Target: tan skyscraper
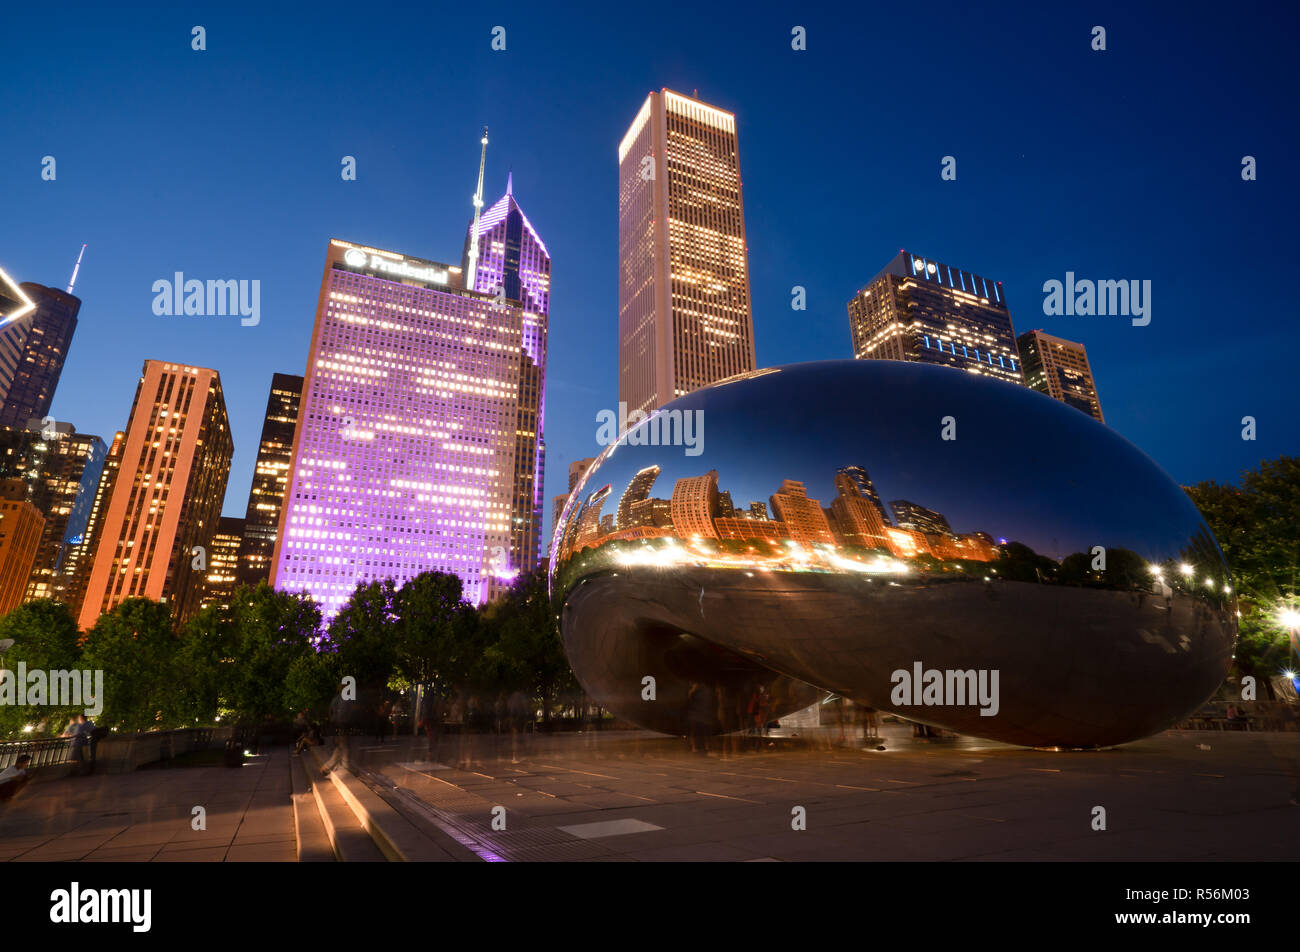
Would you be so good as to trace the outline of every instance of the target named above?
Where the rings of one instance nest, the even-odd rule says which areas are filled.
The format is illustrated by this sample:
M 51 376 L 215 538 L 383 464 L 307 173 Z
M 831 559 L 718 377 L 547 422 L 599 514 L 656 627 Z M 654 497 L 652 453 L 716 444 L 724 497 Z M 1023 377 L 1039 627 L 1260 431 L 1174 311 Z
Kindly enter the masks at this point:
M 714 522 L 719 513 L 719 493 L 717 487 L 718 474 L 716 470 L 711 470 L 706 475 L 677 479 L 671 498 L 671 520 L 675 531 L 682 539 L 697 536 L 716 539 L 718 535 Z
M 824 543 L 833 545 L 835 540 L 828 521 L 819 501 L 808 497 L 803 482 L 787 478 L 770 498 L 772 509 L 778 519 L 786 524 L 790 538 L 802 544 Z
M 559 525 L 563 510 L 578 483 L 585 474 L 587 468 L 594 462 L 595 457 L 578 460 L 570 464 L 568 470 L 568 492 L 564 494 L 553 496 L 553 518 L 551 526 L 552 536 Z M 548 554 L 551 546 L 548 542 Z
M 619 399 L 632 411 L 649 412 L 680 396 L 724 378 L 755 369 L 755 351 L 735 115 L 668 89 L 649 94 L 619 146 Z
M 82 630 L 92 627 L 99 616 L 130 596 L 169 601 L 174 618 L 182 620 L 197 608 L 212 536 L 216 530 L 229 473 L 233 447 L 219 375 L 215 370 L 146 360 L 128 423 L 119 468 L 105 512 L 79 622 Z M 201 561 L 195 546 L 204 549 Z
M 1094 380 L 1084 345 L 1047 334 L 1039 329 L 1021 334 L 1017 340 L 1026 385 L 1074 407 L 1104 423 Z

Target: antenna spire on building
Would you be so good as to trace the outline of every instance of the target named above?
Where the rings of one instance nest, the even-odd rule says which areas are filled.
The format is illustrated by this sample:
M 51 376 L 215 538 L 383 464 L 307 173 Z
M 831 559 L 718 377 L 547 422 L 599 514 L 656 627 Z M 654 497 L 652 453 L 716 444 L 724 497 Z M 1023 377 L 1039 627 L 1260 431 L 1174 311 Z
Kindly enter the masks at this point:
M 79 253 L 66 293 L 72 294 L 77 277 L 84 252 L 87 246 L 84 242 Z
M 512 195 L 513 191 L 513 178 L 512 167 L 508 172 L 508 179 L 506 193 L 508 195 Z
M 481 152 L 480 165 L 476 192 L 472 199 L 474 210 L 471 244 L 468 259 L 468 266 L 465 285 L 468 290 L 475 290 L 475 282 L 478 254 L 480 213 L 483 205 L 483 190 L 486 149 L 488 142 L 488 128 L 484 126 L 481 141 Z

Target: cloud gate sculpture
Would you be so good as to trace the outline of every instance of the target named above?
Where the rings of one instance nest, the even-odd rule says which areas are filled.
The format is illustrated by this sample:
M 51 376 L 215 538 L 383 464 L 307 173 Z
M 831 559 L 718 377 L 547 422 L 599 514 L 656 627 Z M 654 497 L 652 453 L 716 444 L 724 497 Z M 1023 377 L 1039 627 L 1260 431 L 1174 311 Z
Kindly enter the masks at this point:
M 1170 727 L 1205 700 L 1222 683 L 1236 636 L 1235 596 L 1220 549 L 1190 498 L 1155 463 L 1122 437 L 1084 413 L 1032 390 L 951 369 L 910 362 L 845 360 L 791 365 L 747 374 L 683 396 L 630 429 L 595 461 L 569 499 L 552 541 L 551 593 L 566 652 L 584 688 L 617 715 L 656 732 L 686 733 L 691 685 L 711 687 L 711 731 L 741 728 L 749 695 L 761 683 L 771 692 L 776 717 L 832 692 L 907 719 L 979 737 L 1028 746 L 1097 747 L 1132 741 Z

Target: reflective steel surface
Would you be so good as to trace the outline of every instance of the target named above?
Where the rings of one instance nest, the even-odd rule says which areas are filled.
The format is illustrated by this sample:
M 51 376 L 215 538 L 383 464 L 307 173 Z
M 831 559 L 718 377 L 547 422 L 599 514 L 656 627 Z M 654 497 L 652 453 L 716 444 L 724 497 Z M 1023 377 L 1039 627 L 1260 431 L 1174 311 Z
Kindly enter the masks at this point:
M 988 378 L 920 363 L 862 360 L 799 364 L 757 372 L 684 396 L 630 429 L 591 466 L 563 513 L 552 542 L 551 591 L 568 657 L 585 688 L 618 716 L 666 733 L 736 730 L 751 720 L 746 703 L 759 683 L 770 690 L 772 718 L 832 692 L 909 719 L 975 736 L 1030 746 L 1092 747 L 1124 743 L 1167 728 L 1199 705 L 1222 682 L 1237 634 L 1232 583 L 1217 544 L 1188 496 L 1150 459 L 1104 424 L 1043 394 Z

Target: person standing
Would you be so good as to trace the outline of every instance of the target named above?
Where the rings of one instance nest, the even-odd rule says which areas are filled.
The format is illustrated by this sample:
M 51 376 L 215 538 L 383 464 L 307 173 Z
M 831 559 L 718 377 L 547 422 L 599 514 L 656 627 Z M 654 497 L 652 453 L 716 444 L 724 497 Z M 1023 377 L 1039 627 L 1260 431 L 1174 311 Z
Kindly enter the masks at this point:
M 350 769 L 350 742 L 348 733 L 351 728 L 352 714 L 356 702 L 344 698 L 343 693 L 348 688 L 341 682 L 338 689 L 330 703 L 329 714 L 334 733 L 334 746 L 330 757 L 321 768 L 321 777 L 328 776 L 332 770 L 341 765 L 346 769 Z
M 709 747 L 708 739 L 714 726 L 715 706 L 712 689 L 705 683 L 693 682 L 689 690 L 687 700 L 687 715 L 690 749 L 692 753 L 698 753 L 707 755 Z
M 83 714 L 72 715 L 67 727 L 60 736 L 70 738 L 70 751 L 72 759 L 76 765 L 74 773 L 82 774 L 86 772 L 86 749 L 89 739 L 89 733 L 82 730 L 82 726 L 86 719 Z
M 88 762 L 86 766 L 86 773 L 92 773 L 95 766 L 97 754 L 97 747 L 100 734 L 91 718 L 83 715 L 79 719 L 78 731 L 84 738 L 83 749 L 88 751 L 89 755 Z

